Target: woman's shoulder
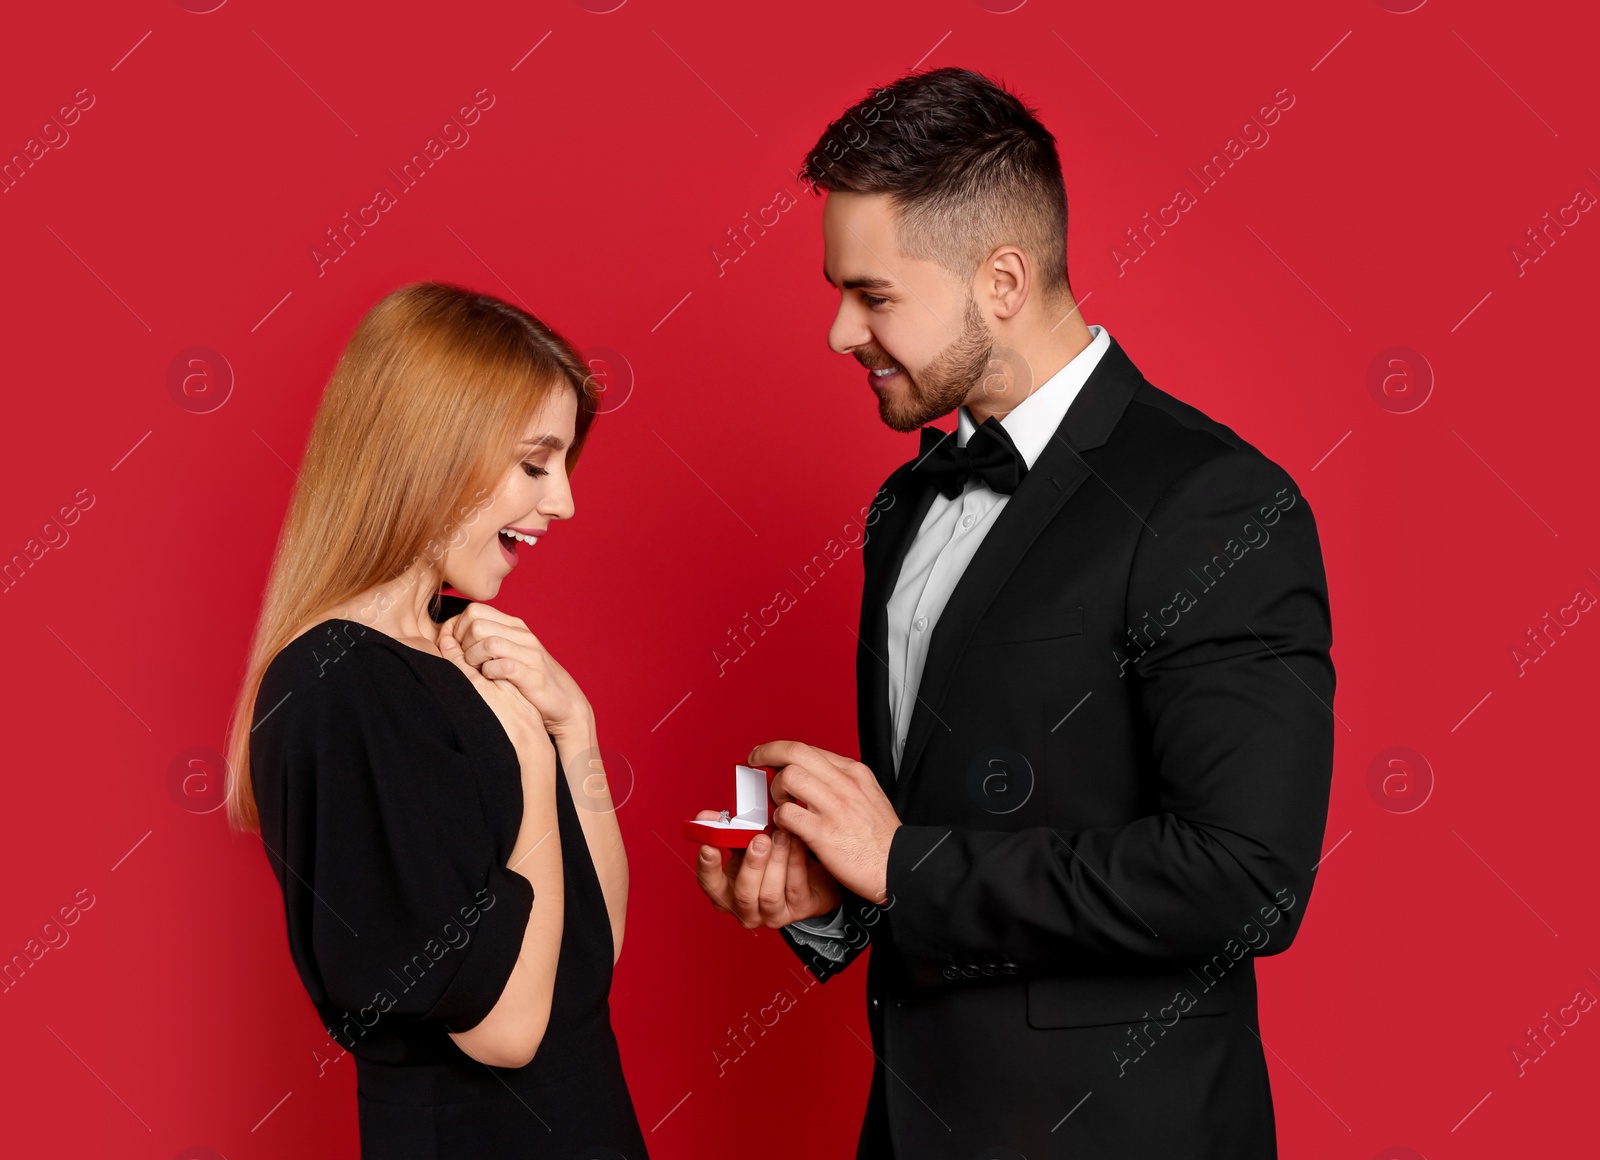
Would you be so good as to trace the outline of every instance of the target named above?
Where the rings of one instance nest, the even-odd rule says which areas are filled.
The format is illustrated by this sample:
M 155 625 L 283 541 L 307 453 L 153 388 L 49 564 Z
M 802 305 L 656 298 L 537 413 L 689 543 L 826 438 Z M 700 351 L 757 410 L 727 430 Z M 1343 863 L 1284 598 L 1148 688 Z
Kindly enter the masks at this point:
M 418 695 L 427 696 L 416 662 L 403 654 L 412 653 L 422 662 L 449 663 L 442 657 L 431 658 L 377 630 L 350 620 L 334 617 L 304 627 L 280 649 L 264 669 L 257 697 L 257 721 L 279 704 L 297 714 L 328 704 L 346 712 L 359 710 L 377 698 L 416 708 Z

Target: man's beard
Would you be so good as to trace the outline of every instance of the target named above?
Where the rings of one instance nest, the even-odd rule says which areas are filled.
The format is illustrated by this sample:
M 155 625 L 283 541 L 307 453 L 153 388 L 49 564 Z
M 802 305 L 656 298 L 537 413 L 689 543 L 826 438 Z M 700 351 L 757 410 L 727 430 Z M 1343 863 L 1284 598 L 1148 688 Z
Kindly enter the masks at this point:
M 953 411 L 966 400 L 973 388 L 987 373 L 993 349 L 993 341 L 973 298 L 969 292 L 963 322 L 963 332 L 914 378 L 905 370 L 906 392 L 902 397 L 883 392 L 877 397 L 882 422 L 897 432 L 909 433 Z

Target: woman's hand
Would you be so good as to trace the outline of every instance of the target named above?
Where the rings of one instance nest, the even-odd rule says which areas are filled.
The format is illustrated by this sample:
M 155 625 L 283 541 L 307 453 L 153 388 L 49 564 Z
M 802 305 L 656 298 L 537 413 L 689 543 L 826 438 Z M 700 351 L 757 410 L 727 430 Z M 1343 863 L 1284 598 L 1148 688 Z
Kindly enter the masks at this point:
M 519 755 L 534 754 L 553 749 L 541 714 L 512 682 L 484 675 L 466 659 L 462 646 L 447 631 L 441 631 L 438 643 L 443 656 L 457 665 L 496 715 Z
M 523 621 L 476 601 L 442 624 L 439 649 L 444 653 L 448 642 L 460 652 L 466 664 L 484 676 L 514 686 L 542 718 L 544 728 L 558 739 L 569 736 L 581 740 L 593 732 L 593 713 L 588 701 L 569 673 L 550 655 Z

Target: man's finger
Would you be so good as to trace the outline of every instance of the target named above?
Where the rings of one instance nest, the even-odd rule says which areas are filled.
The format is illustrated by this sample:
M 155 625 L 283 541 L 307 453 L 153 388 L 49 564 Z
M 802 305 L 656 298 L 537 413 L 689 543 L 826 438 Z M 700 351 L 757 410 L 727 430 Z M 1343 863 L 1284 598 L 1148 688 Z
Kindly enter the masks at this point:
M 761 925 L 759 898 L 762 881 L 772 847 L 771 839 L 765 834 L 758 834 L 752 839 L 739 864 L 734 876 L 732 891 L 733 908 L 743 924 L 749 927 Z
M 821 823 L 816 814 L 798 804 L 791 802 L 782 805 L 774 813 L 775 824 L 788 831 L 812 849 L 817 850 L 816 842 L 820 837 Z M 819 859 L 822 853 L 818 849 Z
M 781 740 L 760 744 L 752 750 L 748 763 L 754 765 L 781 766 L 791 764 L 810 765 L 821 770 L 830 767 L 845 769 L 853 760 L 818 747 L 791 740 Z
M 759 912 L 763 925 L 772 926 L 781 925 L 786 906 L 790 835 L 782 831 L 776 831 L 771 835 L 772 852 L 767 861 L 758 896 Z
M 807 863 L 807 847 L 801 838 L 791 835 L 788 845 L 787 869 L 785 882 L 786 902 L 789 914 L 800 913 L 811 903 L 811 893 Z

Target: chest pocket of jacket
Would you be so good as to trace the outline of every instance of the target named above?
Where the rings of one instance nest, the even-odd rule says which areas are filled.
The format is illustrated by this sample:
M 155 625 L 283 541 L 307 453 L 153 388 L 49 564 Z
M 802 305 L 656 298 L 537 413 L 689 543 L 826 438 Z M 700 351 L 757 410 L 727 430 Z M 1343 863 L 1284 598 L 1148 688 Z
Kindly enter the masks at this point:
M 1021 610 L 994 610 L 979 621 L 971 641 L 973 646 L 1051 639 L 1082 634 L 1084 630 L 1084 610 L 1082 606 Z

